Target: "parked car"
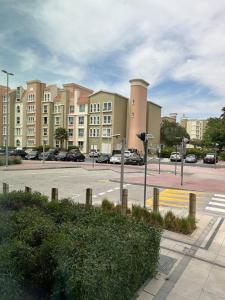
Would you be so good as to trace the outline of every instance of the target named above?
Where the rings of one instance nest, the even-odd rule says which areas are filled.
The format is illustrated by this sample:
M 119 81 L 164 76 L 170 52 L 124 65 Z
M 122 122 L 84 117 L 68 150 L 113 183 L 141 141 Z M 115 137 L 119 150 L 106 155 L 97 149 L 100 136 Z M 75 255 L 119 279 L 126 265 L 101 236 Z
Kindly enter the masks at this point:
M 125 164 L 134 165 L 144 165 L 144 158 L 139 155 L 135 154 L 127 158 L 126 159 Z
M 50 148 L 47 152 L 49 153 L 53 153 L 54 155 L 58 155 L 59 151 L 59 150 L 54 148 Z
M 19 156 L 23 159 L 25 159 L 27 155 L 27 152 L 25 150 L 21 149 L 15 149 L 13 150 L 9 150 L 9 155 L 12 156 Z
M 181 162 L 181 154 L 178 152 L 172 152 L 170 156 L 170 160 L 171 162 L 178 161 L 176 162 Z
M 45 153 L 43 152 L 39 154 L 38 158 L 39 160 L 43 160 L 43 156 L 44 158 L 44 160 L 48 161 L 52 161 L 56 160 L 55 155 L 51 152 L 45 152 Z
M 124 157 L 128 158 L 132 156 L 133 156 L 133 152 L 132 152 L 129 150 L 125 150 L 124 153 Z
M 36 150 L 32 150 L 32 151 L 28 153 L 25 157 L 26 159 L 31 160 L 38 160 L 39 152 Z
M 100 154 L 98 158 L 96 159 L 96 163 L 109 163 L 110 161 L 110 155 L 108 154 Z
M 121 164 L 121 154 L 117 154 L 113 155 L 110 159 L 110 163 L 117 164 Z
M 216 154 L 213 153 L 210 153 L 206 154 L 206 155 L 203 160 L 203 163 L 207 163 L 216 164 L 214 163 L 218 162 L 218 157 L 214 155 Z
M 0 156 L 4 156 L 5 154 L 5 149 L 0 149 Z
M 80 162 L 84 162 L 85 160 L 85 156 L 79 151 L 72 151 L 68 153 L 67 152 L 67 156 L 66 160 L 69 161 Z
M 57 161 L 66 161 L 67 160 L 67 156 L 68 152 L 64 151 L 60 151 L 58 154 L 58 155 L 55 156 Z
M 197 156 L 193 154 L 188 154 L 190 155 L 187 155 L 185 159 L 185 163 L 196 163 L 197 161 Z
M 96 150 L 94 149 L 92 149 L 89 153 L 89 157 L 98 157 L 100 153 Z

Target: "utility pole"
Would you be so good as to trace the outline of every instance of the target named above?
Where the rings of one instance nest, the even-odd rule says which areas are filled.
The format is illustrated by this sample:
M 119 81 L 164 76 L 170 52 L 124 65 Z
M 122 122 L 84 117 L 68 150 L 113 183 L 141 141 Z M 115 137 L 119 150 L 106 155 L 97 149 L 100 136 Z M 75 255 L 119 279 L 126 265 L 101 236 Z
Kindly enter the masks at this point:
M 121 139 L 122 144 L 121 151 L 121 167 L 120 182 L 120 204 L 122 204 L 123 189 L 124 179 L 124 155 L 126 144 L 126 139 L 124 138 Z

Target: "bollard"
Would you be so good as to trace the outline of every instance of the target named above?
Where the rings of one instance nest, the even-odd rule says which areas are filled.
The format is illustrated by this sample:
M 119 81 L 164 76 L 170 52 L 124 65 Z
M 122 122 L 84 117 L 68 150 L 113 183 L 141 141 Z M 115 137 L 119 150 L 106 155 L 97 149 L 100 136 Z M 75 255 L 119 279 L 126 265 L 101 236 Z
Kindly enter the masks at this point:
M 127 189 L 123 189 L 122 192 L 122 202 L 121 211 L 122 215 L 126 215 L 127 214 L 128 200 L 128 191 Z
M 31 193 L 32 191 L 33 190 L 29 187 L 25 186 L 25 192 L 27 193 Z
M 86 191 L 86 205 L 92 205 L 92 189 L 91 188 L 87 188 Z
M 196 194 L 192 193 L 190 193 L 189 196 L 189 217 L 193 218 L 194 220 L 196 217 Z
M 3 194 L 9 193 L 9 185 L 7 183 L 3 183 Z
M 56 188 L 52 188 L 51 191 L 51 201 L 59 202 L 58 201 L 58 189 Z
M 159 211 L 159 189 L 154 187 L 153 190 L 153 211 L 154 213 L 158 213 Z

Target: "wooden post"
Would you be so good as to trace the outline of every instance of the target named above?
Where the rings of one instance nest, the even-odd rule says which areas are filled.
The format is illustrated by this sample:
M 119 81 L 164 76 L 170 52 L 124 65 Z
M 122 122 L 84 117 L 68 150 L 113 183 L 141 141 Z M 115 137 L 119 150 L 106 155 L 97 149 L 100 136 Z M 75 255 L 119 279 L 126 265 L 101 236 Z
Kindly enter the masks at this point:
M 29 187 L 25 186 L 25 192 L 27 193 L 31 193 L 32 191 L 33 190 Z
M 3 194 L 9 193 L 9 185 L 7 183 L 3 183 Z
M 52 188 L 51 191 L 51 201 L 59 202 L 58 201 L 58 189 L 56 188 Z
M 86 205 L 92 205 L 92 189 L 91 188 L 87 188 L 86 191 Z
M 128 191 L 127 189 L 123 189 L 122 192 L 122 204 L 121 211 L 122 215 L 126 215 L 127 214 L 128 200 Z
M 159 211 L 159 189 L 154 187 L 153 190 L 153 211 L 154 213 L 158 213 Z
M 192 193 L 190 193 L 189 196 L 189 217 L 193 218 L 194 220 L 196 217 L 196 194 Z

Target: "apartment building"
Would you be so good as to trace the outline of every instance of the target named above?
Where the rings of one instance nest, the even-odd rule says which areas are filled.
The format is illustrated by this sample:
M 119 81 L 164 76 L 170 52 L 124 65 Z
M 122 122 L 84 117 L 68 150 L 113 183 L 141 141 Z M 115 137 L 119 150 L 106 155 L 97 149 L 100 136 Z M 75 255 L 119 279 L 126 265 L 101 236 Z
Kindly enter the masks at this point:
M 176 124 L 177 120 L 177 113 L 170 113 L 169 116 L 163 116 L 161 119 L 163 122 L 164 120 L 170 122 L 175 122 Z
M 190 136 L 190 139 L 193 140 L 193 139 L 202 140 L 207 124 L 208 120 L 198 119 L 189 119 L 185 117 L 182 117 L 180 121 L 180 125 L 185 128 L 187 132 Z
M 127 104 L 128 98 L 118 94 L 105 91 L 99 91 L 89 96 L 89 111 L 88 132 L 89 144 L 88 150 L 95 149 L 100 151 L 103 153 L 110 153 L 114 149 L 121 149 L 121 138 L 127 137 L 126 136 L 127 110 Z M 111 136 L 116 134 L 121 136 L 117 138 L 114 138 Z
M 3 126 L 4 128 L 3 123 L 3 102 L 5 105 L 5 98 L 7 91 L 7 87 L 0 85 L 0 145 L 3 145 L 4 144 L 3 137 Z M 6 130 L 5 128 L 4 130 Z

